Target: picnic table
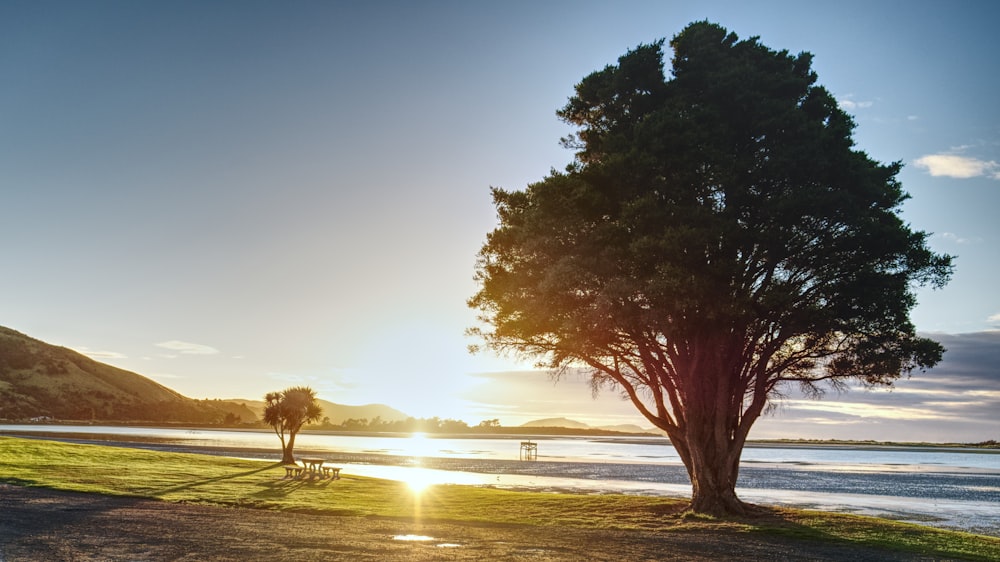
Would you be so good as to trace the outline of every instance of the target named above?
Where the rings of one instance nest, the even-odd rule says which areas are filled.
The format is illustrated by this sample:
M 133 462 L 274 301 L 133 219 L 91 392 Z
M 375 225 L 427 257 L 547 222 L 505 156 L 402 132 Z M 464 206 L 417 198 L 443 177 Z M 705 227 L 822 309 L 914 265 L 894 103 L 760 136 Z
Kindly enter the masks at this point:
M 306 470 L 311 474 L 322 474 L 322 466 L 326 459 L 315 457 L 303 457 L 299 460 L 301 460 Z
M 286 470 L 285 478 L 299 478 L 306 476 L 311 479 L 315 478 L 322 479 L 329 478 L 332 480 L 339 480 L 341 468 L 328 466 L 324 466 L 326 459 L 315 457 L 303 457 L 299 459 L 302 463 L 302 467 L 297 464 L 286 464 L 281 466 Z

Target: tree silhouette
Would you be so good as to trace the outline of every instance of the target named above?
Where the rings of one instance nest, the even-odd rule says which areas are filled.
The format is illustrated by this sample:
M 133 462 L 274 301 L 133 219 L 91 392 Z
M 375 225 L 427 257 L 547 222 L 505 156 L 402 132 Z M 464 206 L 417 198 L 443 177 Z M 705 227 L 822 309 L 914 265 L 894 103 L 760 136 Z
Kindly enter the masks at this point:
M 890 385 L 901 375 L 936 364 L 944 351 L 939 343 L 917 336 L 908 314 L 915 304 L 914 285 L 945 285 L 952 271 L 951 258 L 930 252 L 926 233 L 912 230 L 897 215 L 906 196 L 896 178 L 900 164 L 880 164 L 852 146 L 853 121 L 816 81 L 809 53 L 774 52 L 754 38 L 743 40 L 714 23 L 692 23 L 673 39 L 672 77 L 664 77 L 662 41 L 632 49 L 613 65 L 586 76 L 559 116 L 579 130 L 563 142 L 578 151 L 575 163 L 518 192 L 492 188 L 500 225 L 488 235 L 475 269 L 479 290 L 468 303 L 480 312 L 481 327 L 470 329 L 494 350 L 532 357 L 557 373 L 579 368 L 589 373 L 595 390 L 607 386 L 617 389 L 649 421 L 667 433 L 685 465 L 693 485 L 692 510 L 713 514 L 745 513 L 746 507 L 735 494 L 740 456 L 751 426 L 789 383 L 818 395 L 826 382 L 843 388 L 852 379 L 868 385 Z
M 282 391 L 268 393 L 265 397 L 265 407 L 263 417 L 265 423 L 271 425 L 281 441 L 282 449 L 282 462 L 288 464 L 296 463 L 293 453 L 295 437 L 305 423 L 310 423 L 318 421 L 322 414 L 322 410 L 317 401 L 315 391 L 308 387 L 291 387 Z

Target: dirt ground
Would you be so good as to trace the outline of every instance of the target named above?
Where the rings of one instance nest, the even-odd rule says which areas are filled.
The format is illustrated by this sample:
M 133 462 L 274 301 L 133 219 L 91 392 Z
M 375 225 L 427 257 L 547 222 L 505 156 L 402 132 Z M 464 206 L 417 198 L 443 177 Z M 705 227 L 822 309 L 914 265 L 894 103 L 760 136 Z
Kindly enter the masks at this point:
M 622 531 L 439 522 L 322 515 L 169 503 L 160 501 L 65 492 L 0 484 L 0 562 L 31 561 L 205 561 L 258 561 L 369 560 L 392 561 L 485 560 L 579 561 L 584 560 L 669 560 L 692 561 L 741 560 L 891 561 L 934 560 L 847 545 L 823 544 L 732 532 L 674 532 Z M 408 535 L 420 536 L 425 540 L 401 540 Z

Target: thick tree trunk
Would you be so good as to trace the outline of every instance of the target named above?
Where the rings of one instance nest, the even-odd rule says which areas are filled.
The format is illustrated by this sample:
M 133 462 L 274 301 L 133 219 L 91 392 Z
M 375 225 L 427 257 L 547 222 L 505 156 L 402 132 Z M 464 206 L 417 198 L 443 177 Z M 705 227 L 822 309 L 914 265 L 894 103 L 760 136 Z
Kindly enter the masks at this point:
M 692 466 L 688 468 L 692 483 L 692 497 L 691 508 L 693 512 L 716 516 L 743 515 L 747 514 L 747 506 L 736 495 L 735 488 L 738 475 L 738 461 L 735 465 L 725 462 L 705 462 L 703 459 L 714 455 L 694 454 Z
M 681 381 L 687 386 L 681 394 L 683 401 L 683 423 L 672 432 L 671 438 L 688 471 L 692 486 L 692 499 L 691 508 L 694 512 L 714 516 L 741 516 L 749 513 L 748 505 L 739 500 L 735 492 L 739 471 L 740 458 L 750 424 L 757 416 L 764 397 L 745 411 L 743 399 L 746 395 L 746 387 L 741 378 L 744 344 L 744 339 L 738 336 L 738 332 L 728 333 L 721 331 L 721 335 L 706 340 L 681 362 Z
M 739 473 L 739 461 L 744 441 L 729 438 L 726 431 L 720 431 L 708 424 L 704 424 L 685 435 L 672 436 L 671 439 L 688 472 L 692 485 L 692 499 L 691 508 L 694 512 L 714 516 L 747 515 L 749 506 L 737 498 L 735 489 Z

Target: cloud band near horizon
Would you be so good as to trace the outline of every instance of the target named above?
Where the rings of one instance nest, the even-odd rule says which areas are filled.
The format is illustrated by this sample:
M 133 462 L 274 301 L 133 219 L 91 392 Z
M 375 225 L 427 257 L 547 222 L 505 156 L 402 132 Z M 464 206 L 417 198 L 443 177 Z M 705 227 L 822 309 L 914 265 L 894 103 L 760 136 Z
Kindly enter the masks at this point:
M 218 354 L 219 350 L 207 345 L 200 344 L 175 340 L 171 340 L 154 344 L 158 347 L 179 353 L 183 355 L 211 355 Z

